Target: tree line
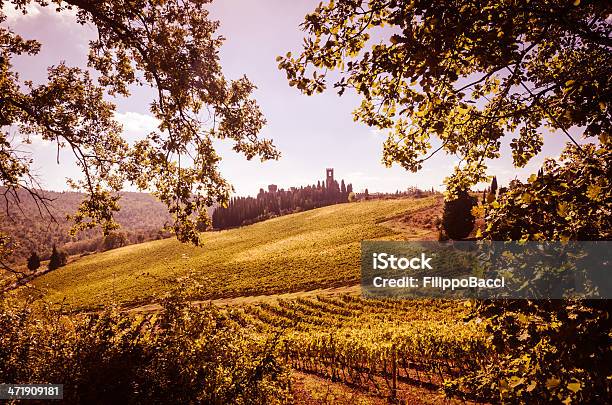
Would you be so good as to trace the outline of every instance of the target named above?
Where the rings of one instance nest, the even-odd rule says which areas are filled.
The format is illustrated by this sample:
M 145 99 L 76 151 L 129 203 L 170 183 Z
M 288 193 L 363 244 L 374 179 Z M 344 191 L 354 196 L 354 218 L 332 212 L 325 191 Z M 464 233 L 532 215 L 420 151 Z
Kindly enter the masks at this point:
M 97 229 L 84 230 L 72 236 L 68 233 L 72 222 L 65 217 L 75 210 L 85 197 L 84 193 L 68 192 L 58 192 L 38 190 L 37 192 L 49 200 L 47 211 L 36 204 L 36 200 L 30 197 L 23 189 L 17 193 L 19 201 L 8 199 L 8 208 L 0 209 L 0 231 L 11 236 L 10 246 L 13 254 L 7 258 L 7 263 L 23 264 L 32 252 L 36 252 L 42 260 L 49 260 L 54 246 L 70 255 L 81 254 L 107 250 L 131 244 L 167 237 L 169 233 L 163 230 L 164 226 L 171 222 L 171 217 L 163 204 L 159 202 L 149 193 L 121 192 L 122 208 L 115 217 L 121 228 L 104 235 Z M 6 191 L 6 188 L 0 187 L 0 194 Z
M 299 187 L 292 187 L 287 190 L 282 189 L 278 190 L 273 186 L 269 187 L 269 192 L 261 188 L 256 197 L 237 197 L 231 198 L 229 203 L 226 207 L 218 206 L 212 216 L 212 224 L 214 229 L 225 229 L 240 226 L 247 225 L 274 217 L 340 203 L 347 202 L 354 197 L 352 184 L 345 184 L 344 179 L 339 183 L 335 179 L 327 185 L 319 180 L 316 185 L 311 185 Z

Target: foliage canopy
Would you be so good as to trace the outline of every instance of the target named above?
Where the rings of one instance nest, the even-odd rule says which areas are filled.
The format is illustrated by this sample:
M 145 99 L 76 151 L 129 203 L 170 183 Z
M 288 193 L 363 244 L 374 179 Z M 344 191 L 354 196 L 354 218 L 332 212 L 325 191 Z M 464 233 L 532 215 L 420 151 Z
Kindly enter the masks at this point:
M 608 148 L 597 148 L 593 145 L 586 145 L 581 151 L 574 147 L 568 147 L 557 161 L 550 159 L 546 161 L 539 175 L 533 175 L 524 183 L 518 180 L 512 181 L 507 191 L 485 207 L 486 228 L 484 232 L 485 237 L 496 240 L 612 240 L 612 151 Z
M 542 149 L 544 131 L 563 133 L 571 143 L 561 155 L 560 162 L 546 161 L 540 176 L 534 175 L 527 184 L 516 182 L 497 199 L 492 195 L 486 202 L 486 238 L 533 240 L 610 240 L 610 151 L 612 67 L 611 2 L 543 0 L 522 1 L 330 0 L 306 16 L 302 27 L 307 33 L 301 53 L 295 57 L 289 53 L 278 58 L 279 68 L 285 71 L 290 84 L 308 95 L 326 90 L 328 70 L 340 71 L 334 86 L 340 94 L 351 88 L 362 98 L 361 104 L 354 112 L 354 119 L 389 132 L 383 151 L 383 163 L 390 165 L 395 162 L 412 171 L 418 171 L 426 160 L 441 150 L 459 156 L 460 162 L 446 181 L 449 198 L 486 179 L 487 160 L 500 157 L 503 137 L 512 136 L 510 147 L 515 167 L 523 167 Z M 537 301 L 482 304 L 474 313 L 488 322 L 501 362 L 465 380 L 471 391 L 504 402 L 598 403 L 610 396 L 609 371 L 609 302 Z M 570 133 L 570 129 L 577 129 L 592 143 L 580 145 Z
M 174 219 L 172 228 L 179 240 L 199 243 L 196 223 L 209 221 L 205 209 L 216 202 L 227 203 L 231 188 L 218 171 L 219 156 L 213 146 L 213 139 L 228 139 L 234 143 L 234 151 L 244 154 L 248 160 L 258 155 L 262 160 L 280 156 L 269 140 L 257 138 L 265 121 L 259 107 L 250 96 L 255 86 L 245 77 L 230 81 L 222 75 L 218 52 L 224 38 L 215 33 L 219 22 L 210 20 L 206 8 L 210 0 L 54 1 L 52 5 L 46 0 L 2 0 L 0 6 L 15 7 L 26 15 L 29 6 L 54 7 L 56 11 L 75 10 L 78 23 L 96 28 L 97 38 L 89 44 L 88 68 L 72 67 L 62 64 L 48 68 L 48 82 L 37 85 L 20 79 L 11 62 L 16 55 L 36 55 L 42 46 L 37 40 L 22 38 L 6 26 L 6 15 L 0 12 L 0 119 L 0 183 L 5 189 L 4 198 L 14 197 L 19 189 L 27 189 L 43 206 L 47 201 L 39 193 L 30 158 L 19 153 L 18 142 L 30 142 L 33 135 L 57 144 L 58 151 L 66 149 L 72 152 L 83 175 L 69 182 L 73 187 L 88 194 L 74 215 L 74 232 L 101 225 L 105 235 L 117 227 L 112 214 L 119 209 L 117 192 L 126 184 L 132 184 L 143 190 L 150 190 L 167 206 Z M 121 125 L 114 119 L 115 107 L 109 96 L 129 96 L 132 85 L 152 86 L 156 95 L 150 106 L 151 114 L 160 122 L 157 129 L 131 145 L 123 138 Z M 18 136 L 10 135 L 16 128 Z
M 390 132 L 384 145 L 383 162 L 388 165 L 396 162 L 408 170 L 417 171 L 427 159 L 440 150 L 457 155 L 461 162 L 446 180 L 450 196 L 456 196 L 456 192 L 486 179 L 486 160 L 500 157 L 503 136 L 512 134 L 511 148 L 514 164 L 520 168 L 542 149 L 544 128 L 562 133 L 576 143 L 567 130 L 576 126 L 584 129 L 583 136 L 608 144 L 611 125 L 610 95 L 612 63 L 609 15 L 611 11 L 609 2 L 540 0 L 528 1 L 449 1 L 346 0 L 323 3 L 306 16 L 302 26 L 306 35 L 301 53 L 294 57 L 290 53 L 278 57 L 279 68 L 286 72 L 289 83 L 308 95 L 326 90 L 328 70 L 339 70 L 339 76 L 334 85 L 340 95 L 347 89 L 352 89 L 363 98 L 361 104 L 354 112 L 354 119 Z

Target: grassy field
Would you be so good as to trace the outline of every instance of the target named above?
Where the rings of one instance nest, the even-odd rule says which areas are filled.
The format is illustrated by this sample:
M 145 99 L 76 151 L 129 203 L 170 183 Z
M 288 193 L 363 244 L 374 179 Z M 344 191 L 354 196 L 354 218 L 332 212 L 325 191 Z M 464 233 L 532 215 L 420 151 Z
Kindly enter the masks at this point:
M 360 240 L 383 238 L 391 240 L 406 237 L 419 238 L 430 231 L 416 228 L 407 234 L 403 230 L 403 235 L 381 223 L 389 219 L 435 205 L 437 198 L 431 197 L 422 199 L 380 200 L 336 205 L 281 217 L 242 228 L 203 234 L 203 247 L 182 244 L 173 239 L 160 240 L 126 247 L 85 257 L 35 280 L 33 284 L 42 291 L 45 299 L 55 303 L 62 302 L 74 309 L 92 309 L 107 303 L 136 304 L 150 302 L 176 284 L 176 278 L 189 275 L 203 284 L 197 299 L 206 299 L 307 290 L 358 283 Z

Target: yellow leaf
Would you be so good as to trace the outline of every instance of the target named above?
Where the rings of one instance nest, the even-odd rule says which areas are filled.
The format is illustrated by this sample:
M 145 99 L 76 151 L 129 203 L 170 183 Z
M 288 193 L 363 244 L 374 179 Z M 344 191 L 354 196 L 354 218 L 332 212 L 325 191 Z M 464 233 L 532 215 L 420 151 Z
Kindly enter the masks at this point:
M 536 181 L 537 180 L 537 176 L 536 174 L 532 174 L 528 179 L 528 182 L 532 183 Z
M 514 376 L 510 378 L 509 385 L 512 388 L 514 388 L 521 384 L 524 381 L 523 378 L 521 378 L 517 376 Z
M 566 217 L 568 208 L 567 203 L 561 202 L 559 202 L 557 208 L 557 213 L 562 217 Z
M 575 0 L 573 3 L 574 6 L 578 6 L 580 4 L 580 0 Z
M 529 204 L 532 200 L 532 195 L 527 192 L 526 192 L 522 194 L 521 198 L 524 203 Z
M 559 385 L 560 381 L 558 378 L 550 378 L 546 380 L 546 387 L 550 389 L 553 388 L 557 387 Z
M 458 105 L 458 111 L 461 115 L 462 114 L 468 111 L 468 110 L 467 106 L 466 106 L 462 104 Z
M 589 185 L 587 189 L 587 195 L 590 199 L 595 200 L 599 200 L 599 198 L 598 198 L 601 192 L 601 187 L 596 185 Z
M 579 382 L 575 382 L 573 383 L 569 383 L 567 386 L 568 389 L 575 393 L 581 390 L 581 385 Z
M 478 217 L 482 216 L 484 213 L 484 208 L 481 206 L 474 206 L 473 208 L 472 206 L 471 212 L 473 216 Z

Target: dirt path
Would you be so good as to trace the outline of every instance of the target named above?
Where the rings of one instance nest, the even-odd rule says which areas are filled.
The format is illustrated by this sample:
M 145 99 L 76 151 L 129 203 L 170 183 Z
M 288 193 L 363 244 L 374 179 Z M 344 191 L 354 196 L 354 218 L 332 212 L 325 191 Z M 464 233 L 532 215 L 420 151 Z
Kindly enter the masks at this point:
M 435 205 L 424 208 L 408 214 L 401 214 L 380 223 L 380 224 L 389 228 L 399 233 L 402 240 L 437 240 L 438 234 L 437 219 L 442 217 L 443 205 L 443 201 L 441 197 Z
M 359 388 L 350 386 L 311 374 L 293 371 L 292 376 L 293 384 L 292 388 L 294 399 L 296 403 L 311 405 L 321 405 L 325 404 L 348 405 L 361 404 L 366 405 L 388 405 L 390 400 Z M 461 400 L 453 398 L 447 398 L 440 392 L 424 387 L 406 384 L 401 384 L 398 388 L 398 394 L 397 403 L 420 405 L 457 404 L 471 405 L 475 402 Z

